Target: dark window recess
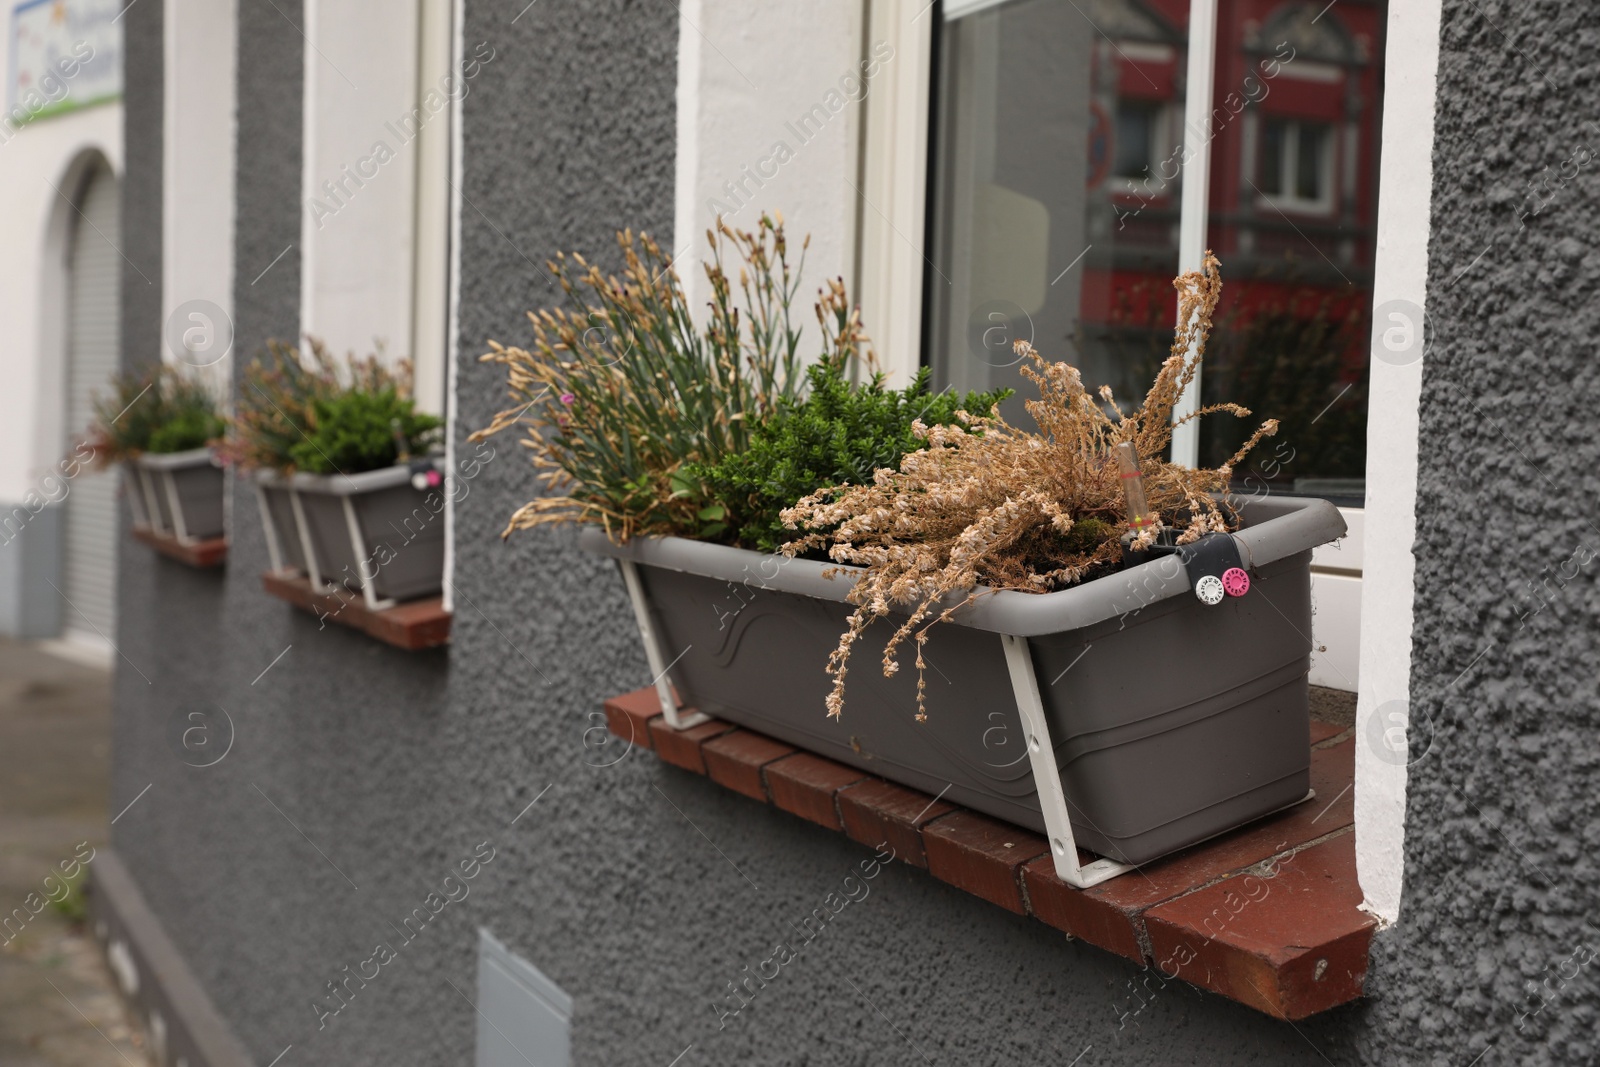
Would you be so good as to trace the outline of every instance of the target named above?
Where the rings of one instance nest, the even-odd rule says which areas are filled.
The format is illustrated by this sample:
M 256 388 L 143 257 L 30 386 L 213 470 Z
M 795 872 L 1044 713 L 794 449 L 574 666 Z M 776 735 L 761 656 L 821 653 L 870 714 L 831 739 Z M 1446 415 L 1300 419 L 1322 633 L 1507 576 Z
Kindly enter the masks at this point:
M 1303 124 L 1299 127 L 1297 143 L 1296 194 L 1301 199 L 1320 202 L 1327 194 L 1324 169 L 1329 133 L 1328 126 Z
M 1117 112 L 1114 175 L 1121 178 L 1138 179 L 1149 176 L 1154 162 L 1152 150 L 1159 111 L 1159 106 L 1139 101 L 1119 100 Z
M 1260 189 L 1267 196 L 1282 196 L 1285 190 L 1283 157 L 1288 123 L 1281 120 L 1268 119 L 1263 124 L 1260 158 Z
M 1267 196 L 1320 204 L 1328 198 L 1330 191 L 1328 168 L 1331 128 L 1327 124 L 1268 118 L 1263 124 L 1260 158 L 1260 190 Z

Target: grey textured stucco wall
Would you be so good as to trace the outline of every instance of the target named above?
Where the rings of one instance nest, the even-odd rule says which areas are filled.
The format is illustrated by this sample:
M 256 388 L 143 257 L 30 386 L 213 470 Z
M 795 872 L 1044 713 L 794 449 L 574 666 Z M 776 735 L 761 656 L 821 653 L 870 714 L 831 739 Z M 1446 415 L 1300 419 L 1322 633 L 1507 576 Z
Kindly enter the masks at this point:
M 1505 1062 L 1592 1062 L 1593 978 L 1585 974 L 1516 1034 L 1522 982 L 1589 941 L 1593 908 L 1595 644 L 1588 569 L 1519 632 L 1507 590 L 1600 538 L 1585 516 L 1595 456 L 1588 356 L 1596 330 L 1593 173 L 1571 180 L 1523 231 L 1514 217 L 1528 178 L 1597 139 L 1567 116 L 1594 113 L 1594 14 L 1579 5 L 1538 4 L 1492 17 L 1517 40 L 1508 46 L 1469 0 L 1449 0 L 1442 68 L 1430 315 L 1435 346 L 1426 363 L 1414 713 L 1438 726 L 1432 751 L 1413 768 L 1404 924 L 1379 938 L 1370 1000 L 1292 1027 L 1174 983 L 1123 1028 L 1135 967 L 898 866 L 721 1032 L 709 1005 L 868 853 L 839 837 L 637 754 L 594 743 L 599 699 L 649 679 L 617 575 L 575 551 L 569 532 L 498 537 L 506 515 L 533 491 L 529 468 L 506 438 L 456 509 L 456 637 L 449 651 L 408 655 L 298 613 L 260 592 L 266 551 L 248 490 L 235 485 L 233 540 L 225 575 L 197 574 L 127 543 L 122 553 L 114 807 L 146 791 L 114 826 L 114 844 L 222 1012 L 262 1064 L 326 1064 L 471 1062 L 476 927 L 484 926 L 575 996 L 575 1062 L 612 1065 L 692 1064 L 1043 1063 L 1124 1064 L 1467 1063 L 1492 1038 Z M 524 312 L 552 299 L 540 265 L 555 250 L 580 249 L 608 263 L 613 230 L 628 225 L 671 237 L 677 10 L 667 3 L 493 4 L 469 0 L 463 40 L 494 48 L 465 101 L 457 447 L 505 401 L 499 375 L 474 361 L 486 338 L 525 340 Z M 249 281 L 299 235 L 300 5 L 241 2 L 236 328 L 240 355 L 297 328 L 298 250 Z M 159 262 L 160 4 L 127 12 L 129 161 L 124 246 L 140 264 Z M 407 944 L 395 929 L 481 841 L 497 850 L 470 890 Z M 312 1002 L 383 941 L 398 957 L 321 1028 Z M 159 343 L 159 306 L 127 287 L 123 323 L 129 358 Z M 233 748 L 213 766 L 174 740 L 193 712 Z M 1498 643 L 1453 684 L 1489 637 Z
M 1600 10 L 1591 3 L 1545 1 L 1517 4 L 1446 0 L 1439 76 L 1428 313 L 1431 341 L 1423 368 L 1410 745 L 1403 918 L 1379 968 L 1394 1001 L 1393 1062 L 1591 1064 L 1600 1061 L 1598 978 L 1586 961 L 1600 951 L 1595 851 L 1600 844 L 1600 800 L 1597 796 L 1600 634 L 1595 597 L 1597 522 L 1600 300 L 1600 209 L 1596 172 L 1600 159 Z

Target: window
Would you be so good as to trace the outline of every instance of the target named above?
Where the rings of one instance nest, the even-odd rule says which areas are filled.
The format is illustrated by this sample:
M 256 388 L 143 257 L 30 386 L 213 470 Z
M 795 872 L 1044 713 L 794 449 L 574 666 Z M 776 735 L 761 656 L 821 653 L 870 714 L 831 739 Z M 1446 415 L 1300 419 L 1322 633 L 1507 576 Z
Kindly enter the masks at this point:
M 938 384 L 964 389 L 1009 385 L 1026 395 L 1010 345 L 1026 337 L 1047 357 L 1075 363 L 1091 385 L 1109 384 L 1120 398 L 1139 399 L 1167 352 L 1176 310 L 1170 278 L 1214 249 L 1227 282 L 1196 402 L 1236 401 L 1281 425 L 1280 434 L 1237 476 L 1255 488 L 1329 496 L 1343 506 L 1359 506 L 1364 497 L 1366 386 L 1383 78 L 1378 55 L 1387 15 L 1383 2 L 1330 8 L 1297 0 L 1192 0 L 1049 0 L 943 1 L 934 33 L 922 350 Z M 1176 458 L 1216 466 L 1237 450 L 1248 424 L 1213 416 L 1174 448 Z M 1191 43 L 1191 22 L 1199 13 L 1215 19 L 1215 34 Z M 1210 68 L 1209 102 L 1197 96 L 1188 71 Z M 1020 396 L 1006 414 L 1023 418 Z
M 1148 179 L 1157 160 L 1156 152 L 1157 126 L 1160 114 L 1160 106 L 1144 101 L 1118 100 L 1116 118 L 1113 176 L 1131 180 Z
M 1313 494 L 1357 510 L 1365 501 L 1368 378 L 1387 2 L 1333 5 L 1293 0 L 941 0 L 935 5 L 873 0 L 872 33 L 894 39 L 904 84 L 868 102 L 860 231 L 864 315 L 889 368 L 902 375 L 925 362 L 939 387 L 1017 389 L 1004 414 L 1022 421 L 1031 387 L 1019 374 L 1011 344 L 1025 337 L 1047 357 L 1074 363 L 1091 386 L 1109 384 L 1120 399 L 1141 399 L 1169 347 L 1176 308 L 1171 279 L 1213 249 L 1227 282 L 1193 404 L 1235 401 L 1254 412 L 1248 422 L 1214 415 L 1175 434 L 1173 458 L 1214 467 L 1225 461 L 1260 420 L 1277 418 L 1281 430 L 1234 473 L 1240 493 Z M 1346 513 L 1354 536 L 1321 565 L 1315 682 L 1354 690 L 1361 552 L 1359 512 Z
M 1264 120 L 1259 162 L 1260 193 L 1272 203 L 1286 209 L 1326 213 L 1332 206 L 1332 128 L 1326 124 L 1269 118 Z

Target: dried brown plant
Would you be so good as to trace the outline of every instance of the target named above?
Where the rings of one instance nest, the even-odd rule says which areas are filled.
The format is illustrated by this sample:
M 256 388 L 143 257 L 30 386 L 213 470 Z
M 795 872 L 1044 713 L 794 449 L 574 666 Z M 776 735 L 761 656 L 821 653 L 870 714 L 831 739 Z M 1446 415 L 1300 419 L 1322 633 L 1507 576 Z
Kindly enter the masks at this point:
M 786 556 L 824 547 L 834 561 L 863 567 L 848 596 L 855 609 L 827 668 L 835 680 L 826 704 L 830 717 L 841 715 L 848 663 L 853 646 L 871 622 L 895 614 L 898 627 L 885 646 L 882 664 L 885 677 L 899 670 L 897 652 L 909 637 L 917 647 L 918 720 L 926 719 L 923 648 L 929 629 L 987 590 L 1054 591 L 1110 569 L 1120 557 L 1120 539 L 1129 527 L 1114 446 L 1129 441 L 1136 447 L 1150 508 L 1160 519 L 1139 529 L 1136 540 L 1147 547 L 1163 524 L 1180 527 L 1179 544 L 1234 526 L 1236 517 L 1212 495 L 1227 489 L 1232 468 L 1278 426 L 1272 419 L 1259 427 L 1229 463 L 1217 469 L 1191 469 L 1164 460 L 1174 427 L 1210 413 L 1251 414 L 1237 404 L 1215 404 L 1173 420 L 1174 409 L 1199 368 L 1222 285 L 1218 260 L 1208 252 L 1202 270 L 1177 277 L 1179 316 L 1172 348 L 1140 408 L 1125 415 L 1106 386 L 1091 395 L 1073 366 L 1045 361 L 1027 342 L 1017 342 L 1017 353 L 1033 361 L 1021 371 L 1040 388 L 1040 399 L 1026 402 L 1038 432 L 1013 427 L 994 411 L 983 415 L 960 413 L 963 425 L 915 428 L 927 447 L 903 457 L 898 470 L 880 469 L 871 485 L 832 487 L 804 498 L 781 515 L 787 527 L 813 531 L 783 546 Z

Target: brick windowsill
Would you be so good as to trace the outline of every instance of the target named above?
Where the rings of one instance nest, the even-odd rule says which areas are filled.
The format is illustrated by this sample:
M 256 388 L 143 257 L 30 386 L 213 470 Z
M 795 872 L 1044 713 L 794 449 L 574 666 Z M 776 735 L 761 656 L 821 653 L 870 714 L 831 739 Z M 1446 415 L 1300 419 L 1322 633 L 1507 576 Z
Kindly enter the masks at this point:
M 1362 898 L 1356 879 L 1353 816 L 1354 731 L 1313 721 L 1312 783 L 1317 798 L 1083 891 L 1058 879 L 1044 839 L 1033 832 L 886 781 L 717 719 L 678 733 L 664 723 L 654 689 L 641 689 L 604 702 L 610 732 L 656 753 L 662 760 L 873 847 L 887 840 L 901 859 L 962 890 L 1127 958 L 1282 1019 L 1299 1020 L 1361 997 L 1374 919 L 1358 908 Z
M 144 526 L 133 526 L 130 531 L 134 539 L 152 548 L 164 556 L 198 569 L 212 569 L 220 566 L 225 562 L 228 545 L 226 538 L 222 537 L 186 543 L 179 540 L 176 536 L 159 532 Z
M 262 582 L 265 591 L 322 620 L 355 629 L 375 639 L 408 651 L 417 651 L 449 644 L 452 615 L 443 608 L 442 598 L 437 596 L 403 603 L 378 611 L 369 611 L 360 595 L 343 590 L 321 595 L 312 590 L 308 579 L 297 572 L 287 570 L 263 573 Z

